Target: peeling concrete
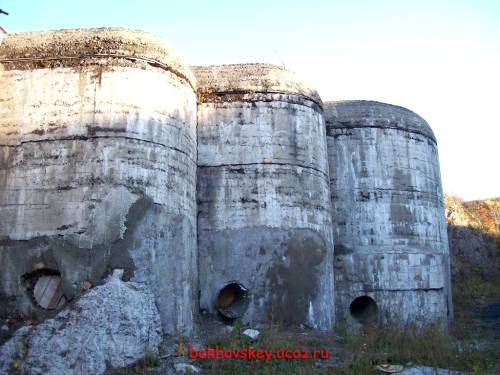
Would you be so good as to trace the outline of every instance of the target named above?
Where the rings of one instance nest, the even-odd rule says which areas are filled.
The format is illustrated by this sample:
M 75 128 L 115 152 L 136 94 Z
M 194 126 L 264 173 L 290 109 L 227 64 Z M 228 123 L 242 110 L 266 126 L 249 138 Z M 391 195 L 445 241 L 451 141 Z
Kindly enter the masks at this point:
M 83 281 L 98 284 L 111 268 L 125 268 L 125 278 L 148 283 L 155 295 L 165 333 L 191 331 L 196 302 L 197 269 L 196 264 L 196 99 L 192 74 L 168 45 L 158 38 L 142 32 L 108 28 L 11 34 L 6 36 L 0 49 L 0 81 L 2 85 L 0 93 L 0 211 L 1 262 L 9 268 L 0 277 L 0 295 L 9 300 L 16 300 L 4 309 L 14 309 L 31 316 L 43 317 L 47 314 L 31 304 L 21 284 L 21 275 L 32 270 L 35 263 L 41 262 L 61 273 L 65 294 L 70 298 L 80 295 Z
M 200 306 L 211 313 L 216 314 L 214 303 L 217 294 L 228 282 L 236 280 L 249 289 L 250 301 L 246 312 L 242 317 L 242 321 L 250 324 L 259 323 L 280 322 L 284 324 L 316 324 L 321 327 L 331 323 L 329 315 L 320 314 L 309 316 L 310 304 L 319 311 L 328 309 L 331 305 L 331 300 L 325 298 L 331 287 L 330 280 L 318 276 L 330 272 L 330 266 L 327 261 L 329 255 L 324 240 L 318 232 L 310 229 L 284 229 L 269 227 L 246 227 L 248 228 L 217 230 L 206 230 L 199 233 L 199 255 L 201 290 Z
M 275 66 L 259 64 L 229 65 L 193 68 L 198 82 L 198 225 L 198 250 L 200 254 L 200 307 L 214 313 L 214 299 L 221 287 L 231 280 L 241 281 L 249 290 L 252 298 L 248 310 L 242 318 L 247 322 L 261 322 L 282 321 L 288 324 L 307 324 L 315 328 L 330 329 L 334 320 L 332 260 L 333 250 L 325 132 L 322 113 L 321 101 L 315 92 L 289 72 Z M 296 274 L 300 268 L 301 278 Z
M 249 323 L 279 322 L 329 330 L 336 320 L 356 323 L 348 311 L 353 300 L 364 295 L 373 299 L 382 317 L 444 322 L 452 316 L 448 250 L 436 140 L 430 126 L 418 115 L 401 107 L 376 102 L 346 101 L 323 104 L 317 92 L 284 68 L 266 64 L 249 64 L 188 67 L 165 41 L 141 31 L 113 28 L 6 34 L 0 47 L 0 263 L 5 267 L 0 277 L 0 317 L 20 313 L 40 320 L 52 317 L 56 312 L 37 307 L 22 277 L 42 268 L 61 275 L 63 294 L 69 300 L 77 298 L 91 285 L 99 285 L 112 268 L 125 269 L 124 279 L 143 284 L 153 293 L 165 334 L 190 333 L 199 308 L 216 315 L 215 298 L 228 283 L 239 283 L 245 287 L 242 321 Z
M 444 216 L 443 199 L 436 142 L 430 126 L 420 117 L 407 109 L 382 103 L 366 101 L 346 101 L 325 103 L 325 118 L 326 122 L 332 197 L 335 244 L 335 272 L 337 316 L 339 321 L 355 324 L 348 307 L 355 298 L 366 295 L 376 300 L 382 319 L 408 320 L 419 323 L 435 321 L 445 325 L 452 314 L 448 246 Z

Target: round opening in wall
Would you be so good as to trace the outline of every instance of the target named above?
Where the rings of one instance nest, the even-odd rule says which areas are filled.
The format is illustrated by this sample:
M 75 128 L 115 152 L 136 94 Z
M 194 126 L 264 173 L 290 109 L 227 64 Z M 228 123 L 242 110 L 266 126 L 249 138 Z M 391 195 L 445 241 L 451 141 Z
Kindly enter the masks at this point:
M 247 309 L 249 304 L 249 291 L 241 284 L 237 282 L 231 282 L 222 288 L 218 293 L 215 302 L 215 306 L 218 312 L 226 319 L 235 319 L 241 317 Z
M 351 316 L 359 322 L 363 324 L 375 319 L 377 315 L 378 309 L 377 305 L 374 299 L 368 296 L 361 296 L 356 298 L 351 302 L 350 306 L 350 310 Z
M 23 275 L 23 278 L 27 291 L 34 302 L 43 309 L 48 310 L 54 310 L 62 308 L 67 302 L 66 298 L 63 293 L 62 280 L 59 272 L 51 269 L 42 269 Z

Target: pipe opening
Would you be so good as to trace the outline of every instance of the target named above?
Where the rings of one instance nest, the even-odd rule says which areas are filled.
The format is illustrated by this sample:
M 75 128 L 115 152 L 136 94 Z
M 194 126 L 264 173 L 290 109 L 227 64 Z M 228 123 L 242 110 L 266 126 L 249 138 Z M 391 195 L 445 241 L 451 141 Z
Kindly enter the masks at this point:
M 368 323 L 366 322 L 372 321 L 376 318 L 378 311 L 378 307 L 374 299 L 368 296 L 362 296 L 356 298 L 351 302 L 350 306 L 350 310 L 351 316 L 359 322 L 363 324 Z
M 249 304 L 249 291 L 241 284 L 237 282 L 231 282 L 222 288 L 217 295 L 215 302 L 215 306 L 217 310 L 224 318 L 232 320 L 241 317 L 247 309 Z
M 44 268 L 26 274 L 22 276 L 25 287 L 33 302 L 39 307 L 46 310 L 56 310 L 61 308 L 68 302 L 63 292 L 62 281 L 60 272 L 50 269 Z

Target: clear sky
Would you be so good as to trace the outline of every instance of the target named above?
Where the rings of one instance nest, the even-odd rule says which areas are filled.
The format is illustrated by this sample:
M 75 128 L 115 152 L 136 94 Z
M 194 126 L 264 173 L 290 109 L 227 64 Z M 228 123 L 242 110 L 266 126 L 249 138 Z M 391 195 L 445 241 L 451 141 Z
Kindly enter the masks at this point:
M 207 64 L 253 62 L 281 63 L 317 88 L 323 100 L 358 99 L 376 100 L 404 106 L 418 113 L 429 122 L 435 133 L 438 141 L 444 190 L 468 200 L 500 196 L 500 0 L 370 0 L 322 0 L 180 1 L 137 1 L 0 0 L 0 8 L 11 14 L 7 16 L 0 15 L 0 24 L 10 32 L 79 27 L 120 26 L 143 29 L 168 39 L 190 64 Z

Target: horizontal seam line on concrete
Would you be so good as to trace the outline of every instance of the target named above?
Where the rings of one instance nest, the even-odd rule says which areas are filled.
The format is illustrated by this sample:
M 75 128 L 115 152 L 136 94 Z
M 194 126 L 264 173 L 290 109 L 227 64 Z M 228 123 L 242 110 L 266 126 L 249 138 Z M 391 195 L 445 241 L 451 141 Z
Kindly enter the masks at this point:
M 198 168 L 208 168 L 229 167 L 233 167 L 259 165 L 270 165 L 291 166 L 300 167 L 306 169 L 308 169 L 316 171 L 326 177 L 328 183 L 328 173 L 316 168 L 310 166 L 306 166 L 302 164 L 286 163 L 279 163 L 273 162 L 269 163 L 261 162 L 257 162 L 253 163 L 247 163 L 229 164 L 207 165 L 198 165 Z
M 372 128 L 382 130 L 388 129 L 391 130 L 398 130 L 410 133 L 418 134 L 421 135 L 429 140 L 431 140 L 437 147 L 437 143 L 436 139 L 423 132 L 417 131 L 419 130 L 401 128 L 399 127 L 386 127 L 367 125 L 369 126 L 364 126 L 334 127 L 330 125 L 333 129 L 337 130 L 344 129 L 355 129 Z M 332 135 L 328 135 L 327 133 L 327 137 L 335 137 Z M 326 126 L 327 126 L 328 129 L 328 123 Z
M 436 288 L 425 288 L 397 289 L 389 289 L 381 288 L 371 289 L 373 288 L 361 289 L 365 292 L 399 292 L 418 291 L 437 291 L 442 290 L 445 288 L 443 287 L 438 287 Z
M 98 139 L 107 139 L 114 138 L 132 140 L 140 142 L 148 143 L 160 146 L 169 149 L 176 151 L 185 155 L 196 165 L 196 161 L 186 152 L 180 149 L 173 147 L 157 142 L 142 139 L 138 138 L 121 136 L 83 136 L 66 137 L 62 138 L 50 139 L 32 140 L 28 140 L 22 141 L 15 145 L 0 144 L 0 147 L 9 147 L 16 148 L 22 146 L 23 144 L 30 143 L 56 142 L 59 141 L 75 141 L 82 140 L 82 141 Z
M 356 188 L 352 189 L 335 189 L 335 191 L 352 191 L 350 190 L 366 192 L 380 191 L 384 191 L 405 192 L 410 192 L 421 193 L 431 195 L 437 197 L 441 197 L 441 195 L 435 193 L 423 191 L 422 190 L 410 189 L 405 189 L 385 188 Z M 330 179 L 330 182 L 335 181 L 332 179 Z
M 30 192 L 61 192 L 73 190 L 80 188 L 87 188 L 89 184 L 83 183 L 79 183 L 78 185 L 74 186 L 69 185 L 63 189 L 57 187 L 33 188 L 10 188 L 4 190 L 6 191 L 17 191 L 22 190 Z M 112 187 L 118 187 L 122 186 L 128 188 L 135 188 L 135 187 L 123 182 L 105 181 L 104 180 L 101 182 L 93 182 L 92 185 L 93 186 L 106 184 Z M 52 203 L 6 203 L 0 205 L 0 207 L 9 206 L 25 205 L 40 206 L 51 206 Z M 139 186 L 138 189 L 147 189 L 149 186 Z M 93 200 L 89 198 L 88 202 L 93 202 Z M 156 202 L 153 203 L 157 204 Z
M 222 91 L 207 91 L 199 90 L 200 94 L 213 95 L 221 97 L 227 95 L 247 95 L 258 94 L 271 95 L 276 94 L 294 96 L 298 97 L 303 98 L 312 102 L 319 106 L 323 112 L 323 104 L 312 98 L 303 94 L 286 92 L 284 91 L 256 91 L 244 90 Z M 240 101 L 247 102 L 251 102 L 266 101 L 260 100 L 254 100 L 249 99 L 245 100 L 237 100 Z M 200 103 L 214 103 L 214 101 L 204 100 Z M 290 101 L 280 99 L 282 100 L 269 100 L 272 101 L 288 102 Z M 228 103 L 233 103 L 232 101 Z
M 160 62 L 156 60 L 144 57 L 132 56 L 128 55 L 110 54 L 83 54 L 85 55 L 73 56 L 55 56 L 39 57 L 17 58 L 13 58 L 9 59 L 5 58 L 0 58 L 0 63 L 30 62 L 34 61 L 49 60 L 69 60 L 89 58 L 104 58 L 108 57 L 113 58 L 120 58 L 135 61 L 143 61 L 153 66 L 154 67 L 158 67 L 162 69 L 170 72 L 174 74 L 186 82 L 190 86 L 192 90 L 196 93 L 196 89 L 185 75 L 167 65 Z
M 364 255 L 376 256 L 395 255 L 405 255 L 409 254 L 414 255 L 442 255 L 447 253 L 432 252 L 414 251 L 409 252 L 405 250 L 397 251 L 393 251 L 385 250 L 380 252 L 366 251 L 357 251 L 347 254 L 338 254 L 338 256 Z M 393 249 L 395 247 L 391 245 L 385 245 L 381 246 L 378 246 L 379 248 L 383 248 L 383 246 Z M 429 240 L 427 241 L 442 242 L 438 240 Z M 366 245 L 369 246 L 376 247 L 376 245 Z M 362 248 L 362 246 L 356 246 L 356 248 Z

